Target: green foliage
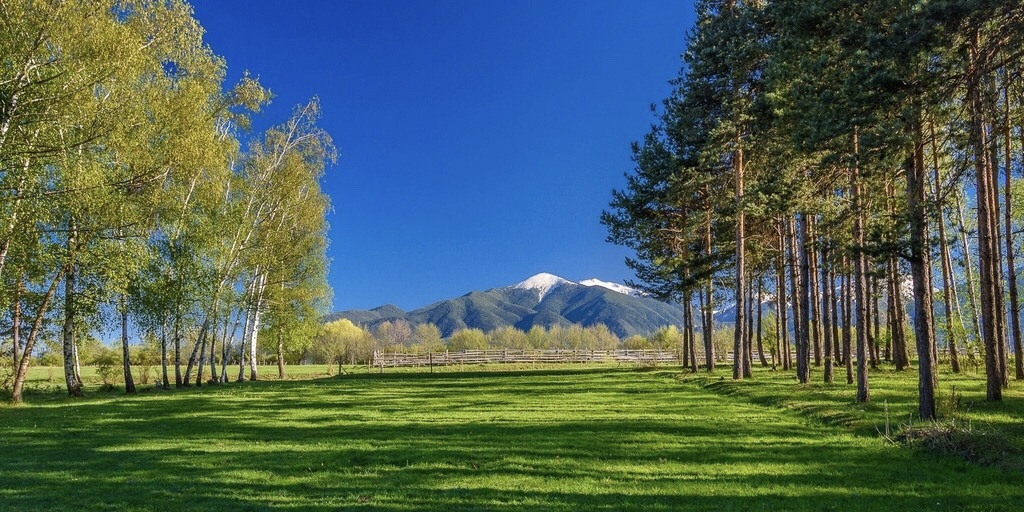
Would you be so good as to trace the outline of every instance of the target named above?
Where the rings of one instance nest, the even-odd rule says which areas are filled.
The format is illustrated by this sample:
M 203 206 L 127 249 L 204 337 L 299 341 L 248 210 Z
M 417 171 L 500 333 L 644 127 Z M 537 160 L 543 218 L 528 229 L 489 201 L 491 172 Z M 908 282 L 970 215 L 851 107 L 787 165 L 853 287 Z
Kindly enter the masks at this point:
M 117 384 L 123 380 L 123 369 L 121 363 L 121 357 L 119 352 L 113 349 L 108 348 L 101 351 L 93 360 L 93 365 L 98 376 L 102 379 L 103 389 L 113 389 Z
M 352 364 L 368 361 L 371 357 L 374 347 L 373 339 L 369 333 L 345 319 L 342 319 L 322 325 L 314 340 L 310 350 L 314 361 L 321 363 L 336 364 L 340 365 L 346 362 Z
M 623 348 L 632 350 L 635 349 L 649 349 L 653 347 L 649 339 L 645 337 L 637 335 L 634 335 L 627 338 L 623 341 Z
M 660 329 L 649 337 L 650 344 L 653 348 L 665 350 L 677 350 L 681 348 L 682 344 L 682 333 L 674 326 L 668 326 Z
M 332 294 L 326 283 L 326 213 L 331 206 L 318 181 L 337 156 L 329 136 L 315 125 L 321 109 L 316 99 L 298 108 L 288 121 L 267 131 L 243 152 L 236 129 L 248 126 L 247 116 L 269 100 L 270 93 L 246 72 L 235 87 L 224 87 L 225 63 L 203 42 L 203 31 L 185 0 L 142 2 L 72 0 L 64 2 L 17 2 L 4 6 L 0 53 L 6 60 L 0 78 L 0 187 L 4 190 L 0 213 L 6 221 L 0 227 L 0 310 L 9 312 L 15 292 L 31 299 L 22 301 L 23 340 L 30 354 L 56 330 L 52 324 L 66 320 L 73 329 L 61 340 L 65 346 L 46 346 L 47 363 L 77 343 L 83 364 L 92 360 L 89 336 L 113 317 L 120 323 L 122 312 L 132 316 L 142 333 L 194 332 L 198 326 L 248 310 L 246 332 L 258 334 L 259 315 L 265 315 L 261 327 L 274 339 L 287 340 L 286 358 L 297 361 L 308 349 Z M 249 276 L 260 275 L 260 294 L 245 293 Z M 58 291 L 65 296 L 57 315 L 51 314 Z M 208 346 L 215 336 L 186 341 Z M 61 285 L 72 272 L 75 286 Z M 144 366 L 152 365 L 152 353 L 146 353 Z M 245 340 L 256 348 L 255 335 Z
M 466 329 L 455 332 L 447 341 L 449 349 L 454 351 L 473 350 L 485 350 L 489 348 L 488 339 L 484 332 L 479 329 Z

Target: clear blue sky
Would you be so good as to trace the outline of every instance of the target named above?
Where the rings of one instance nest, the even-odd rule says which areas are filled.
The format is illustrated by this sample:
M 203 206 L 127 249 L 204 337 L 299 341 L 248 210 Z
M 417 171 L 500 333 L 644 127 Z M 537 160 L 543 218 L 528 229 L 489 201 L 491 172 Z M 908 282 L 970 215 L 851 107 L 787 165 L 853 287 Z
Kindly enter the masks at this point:
M 258 128 L 284 121 L 293 106 L 318 95 L 324 108 L 321 124 L 333 137 L 341 155 L 322 183 L 332 198 L 330 268 L 335 310 L 394 304 L 408 310 L 474 290 L 513 284 L 539 272 L 550 272 L 572 280 L 597 278 L 618 283 L 633 276 L 623 263 L 627 250 L 605 243 L 606 232 L 598 217 L 609 201 L 611 189 L 624 187 L 623 173 L 631 170 L 630 142 L 641 138 L 654 120 L 648 107 L 668 96 L 694 16 L 692 1 L 648 0 L 620 1 L 508 0 L 427 1 L 193 0 L 196 16 L 207 31 L 207 43 L 227 61 L 230 82 L 248 69 L 277 95 L 272 105 L 255 121 Z

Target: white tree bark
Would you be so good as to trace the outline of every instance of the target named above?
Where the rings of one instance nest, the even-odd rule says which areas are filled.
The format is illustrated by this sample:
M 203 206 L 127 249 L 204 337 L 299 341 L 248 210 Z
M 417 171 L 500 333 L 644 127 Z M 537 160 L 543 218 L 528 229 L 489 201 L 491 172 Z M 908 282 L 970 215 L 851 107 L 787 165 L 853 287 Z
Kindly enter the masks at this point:
M 257 345 L 263 298 L 263 294 L 266 283 L 267 275 L 263 272 L 258 272 L 256 279 L 256 289 L 253 295 L 249 348 L 250 380 L 257 380 L 258 376 L 257 363 Z

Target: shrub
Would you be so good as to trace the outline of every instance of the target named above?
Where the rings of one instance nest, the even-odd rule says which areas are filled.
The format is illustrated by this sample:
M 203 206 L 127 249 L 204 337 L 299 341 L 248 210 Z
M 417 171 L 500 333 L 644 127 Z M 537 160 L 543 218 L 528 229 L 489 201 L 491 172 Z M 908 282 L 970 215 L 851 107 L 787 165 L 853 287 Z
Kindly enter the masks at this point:
M 112 389 L 119 383 L 123 371 L 122 364 L 122 360 L 119 353 L 115 350 L 111 349 L 107 349 L 98 354 L 94 361 L 97 375 L 101 377 L 103 384 L 102 389 Z
M 950 419 L 949 421 L 934 421 L 919 425 L 906 425 L 898 432 L 894 440 L 899 444 L 920 448 L 933 453 L 954 455 L 968 461 L 984 465 L 1003 467 L 1018 467 L 1022 464 L 1019 450 L 1003 432 L 985 427 L 976 427 L 969 423 Z

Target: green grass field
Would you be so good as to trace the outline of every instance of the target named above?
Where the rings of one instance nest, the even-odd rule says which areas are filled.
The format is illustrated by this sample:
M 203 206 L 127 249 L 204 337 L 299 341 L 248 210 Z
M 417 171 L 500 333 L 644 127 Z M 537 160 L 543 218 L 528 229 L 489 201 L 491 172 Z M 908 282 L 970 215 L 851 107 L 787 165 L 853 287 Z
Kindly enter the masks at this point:
M 893 426 L 906 421 L 913 406 L 914 373 L 875 375 L 874 403 L 864 406 L 852 403 L 853 390 L 845 385 L 797 387 L 790 376 L 760 371 L 754 380 L 736 384 L 718 376 L 690 376 L 673 369 L 567 368 L 547 371 L 422 373 L 418 372 L 355 373 L 344 377 L 245 383 L 168 392 L 151 390 L 130 398 L 116 392 L 91 393 L 89 398 L 73 402 L 40 388 L 22 407 L 0 406 L 0 510 L 510 510 L 1004 510 L 1024 508 L 1020 471 L 988 467 L 884 443 L 875 430 L 884 424 L 886 401 Z M 962 394 L 960 407 L 948 414 L 1008 430 L 1019 444 L 1024 396 L 1014 388 L 1001 405 L 973 404 L 983 399 L 983 383 L 974 375 L 952 379 L 944 375 L 942 397 L 949 397 L 952 384 Z

